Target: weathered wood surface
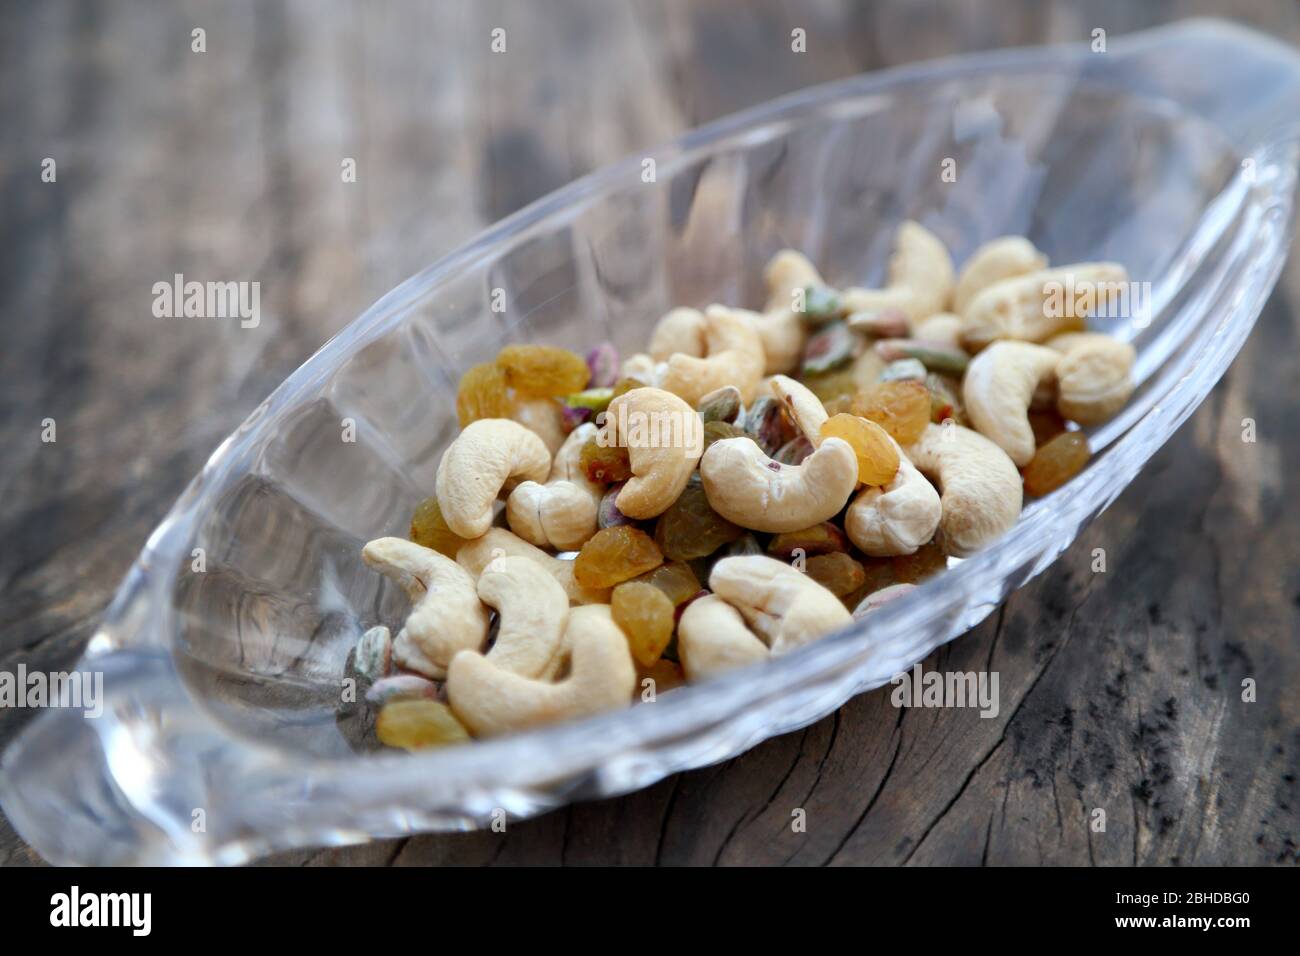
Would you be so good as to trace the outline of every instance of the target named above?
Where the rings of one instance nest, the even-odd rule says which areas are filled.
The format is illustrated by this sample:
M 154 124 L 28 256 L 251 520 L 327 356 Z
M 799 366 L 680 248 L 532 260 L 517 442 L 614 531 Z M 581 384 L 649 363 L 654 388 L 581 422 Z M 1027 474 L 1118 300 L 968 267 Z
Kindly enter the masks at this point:
M 0 5 L 0 221 L 6 242 L 0 277 L 0 667 L 56 669 L 72 664 L 144 538 L 212 448 L 299 362 L 385 290 L 492 221 L 583 172 L 733 110 L 815 82 L 961 49 L 1083 38 L 1097 25 L 1114 35 L 1173 16 L 1222 12 L 1298 41 L 1297 9 L 1287 0 L 1231 3 L 720 3 L 297 3 L 109 4 L 57 2 Z M 936 654 L 926 667 L 1000 672 L 1002 713 L 985 721 L 969 710 L 896 710 L 882 691 L 856 698 L 835 715 L 721 765 L 681 775 L 625 798 L 578 805 L 493 833 L 435 836 L 278 856 L 279 863 L 1295 863 L 1300 835 L 1295 778 L 1300 750 L 1300 602 L 1297 407 L 1300 266 L 1292 262 L 1245 350 L 1219 388 L 1120 500 L 1048 571 L 975 631 Z M 160 323 L 150 315 L 151 285 L 177 272 L 261 280 L 263 325 L 252 331 L 224 321 Z M 40 862 L 0 818 L 0 864 Z M 0 711 L 0 747 L 26 722 L 24 711 Z M 810 53 L 789 53 L 790 29 L 806 28 Z M 506 27 L 508 54 L 490 55 L 488 33 Z M 341 158 L 357 159 L 359 182 L 340 184 Z M 40 182 L 42 158 L 57 158 L 58 183 Z M 191 28 L 206 29 L 208 53 L 190 52 Z M 1257 419 L 1258 443 L 1241 443 L 1242 418 Z M 1107 548 L 1109 572 L 1091 573 L 1094 547 Z M 1088 813 L 1106 809 L 1106 833 L 1089 832 Z M 43 418 L 57 420 L 57 443 L 39 441 Z M 1240 701 L 1244 677 L 1258 681 L 1258 702 Z M 807 811 L 807 833 L 791 832 L 793 809 Z

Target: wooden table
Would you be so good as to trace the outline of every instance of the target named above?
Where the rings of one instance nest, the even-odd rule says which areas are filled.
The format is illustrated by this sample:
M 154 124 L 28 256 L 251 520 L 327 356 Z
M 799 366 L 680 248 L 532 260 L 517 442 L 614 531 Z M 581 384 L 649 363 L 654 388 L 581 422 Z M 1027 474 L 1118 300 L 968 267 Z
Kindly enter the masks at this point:
M 107 601 L 149 532 L 211 450 L 290 370 L 382 293 L 492 221 L 584 172 L 718 116 L 803 86 L 891 64 L 969 49 L 1120 33 L 1228 3 L 786 3 L 382 3 L 325 2 L 85 4 L 52 2 L 0 6 L 0 219 L 7 242 L 0 263 L 0 668 L 64 669 L 76 660 Z M 625 798 L 578 805 L 492 833 L 425 837 L 278 856 L 278 863 L 1293 863 L 1297 861 L 1300 650 L 1300 506 L 1296 497 L 1300 266 L 1291 265 L 1228 377 L 1136 482 L 1055 565 L 977 629 L 936 654 L 925 667 L 1000 672 L 1002 713 L 985 721 L 969 710 L 896 710 L 884 690 L 858 697 L 833 716 L 718 766 L 680 775 Z M 218 319 L 161 324 L 151 315 L 152 285 L 178 272 L 260 280 L 264 321 L 255 331 Z M 1295 41 L 1300 35 L 1294 3 L 1237 0 L 1234 16 Z M 0 864 L 37 863 L 38 857 L 0 819 Z M 0 711 L 0 747 L 26 722 L 26 711 Z M 793 28 L 807 29 L 809 53 L 789 53 Z M 489 52 L 493 28 L 506 28 L 507 55 Z M 1108 549 L 1108 573 L 1090 571 L 1093 548 Z M 1257 420 L 1258 443 L 1241 443 L 1242 418 Z M 357 183 L 340 182 L 343 159 L 356 159 Z M 41 182 L 43 158 L 57 160 L 57 182 Z M 806 810 L 807 833 L 791 832 L 793 809 Z M 1256 679 L 1258 701 L 1241 701 L 1241 682 Z M 57 442 L 40 441 L 44 418 L 56 420 Z M 1088 828 L 1094 808 L 1107 812 L 1105 833 Z M 206 53 L 192 52 L 192 29 L 206 30 Z

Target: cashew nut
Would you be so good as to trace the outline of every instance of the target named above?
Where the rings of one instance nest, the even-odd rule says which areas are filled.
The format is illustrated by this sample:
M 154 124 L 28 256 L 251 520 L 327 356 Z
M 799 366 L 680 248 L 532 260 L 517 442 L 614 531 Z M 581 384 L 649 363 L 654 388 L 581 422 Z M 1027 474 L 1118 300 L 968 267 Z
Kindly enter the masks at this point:
M 605 488 L 589 480 L 579 460 L 583 447 L 596 436 L 598 429 L 593 423 L 585 423 L 574 429 L 555 456 L 548 481 L 543 485 L 529 480 L 519 484 L 509 496 L 506 511 L 507 519 L 512 530 L 531 544 L 563 551 L 579 549 L 597 531 L 597 510 Z
M 552 457 L 564 443 L 566 436 L 563 410 L 559 402 L 549 398 L 519 400 L 511 417 L 541 438 L 549 453 Z
M 997 282 L 1045 269 L 1049 263 L 1047 257 L 1039 252 L 1028 239 L 1018 236 L 1004 236 L 986 242 L 975 250 L 960 271 L 953 297 L 953 310 L 960 314 L 978 293 Z
M 525 541 L 506 529 L 493 527 L 482 537 L 465 543 L 457 552 L 456 561 L 476 580 L 494 558 L 508 555 L 524 557 L 543 567 L 564 589 L 571 603 L 579 605 L 609 603 L 610 589 L 588 589 L 578 584 L 573 574 L 573 561 L 559 559 Z
M 507 419 L 482 419 L 468 425 L 445 452 L 439 464 L 436 477 L 436 496 L 444 519 L 449 528 L 460 537 L 473 539 L 481 536 L 492 526 L 494 501 L 503 489 L 510 490 L 516 480 L 546 481 L 551 465 L 551 456 L 541 438 L 523 425 Z
M 569 600 L 564 590 L 542 566 L 523 556 L 504 556 L 493 559 L 484 569 L 477 582 L 478 598 L 498 611 L 499 623 L 495 643 L 485 657 L 499 668 L 524 677 L 535 678 L 545 673 L 558 653 L 569 615 Z
M 821 275 L 809 259 L 800 252 L 790 249 L 784 249 L 774 254 L 764 269 L 764 280 L 768 294 L 764 310 L 771 312 L 779 309 L 792 307 L 794 303 L 793 297 L 796 290 L 824 284 Z
M 671 356 L 654 384 L 679 396 L 693 408 L 702 396 L 724 385 L 733 385 L 740 391 L 743 401 L 750 402 L 764 372 L 766 360 L 760 336 L 738 311 L 713 304 L 704 312 L 708 357 L 701 358 L 681 353 Z
M 1050 382 L 1061 356 L 1051 348 L 1024 342 L 1003 340 L 995 342 L 975 356 L 968 366 L 963 383 L 963 399 L 968 416 L 977 430 L 1004 450 L 1016 466 L 1023 467 L 1032 459 L 1036 448 L 1035 438 L 1028 419 L 1028 411 L 1035 392 L 1041 384 Z
M 772 655 L 778 656 L 810 642 L 850 622 L 852 616 L 838 597 L 802 571 L 773 558 L 757 555 L 724 558 L 714 565 L 709 578 L 711 591 L 739 611 L 749 626 L 768 646 Z
M 888 265 L 888 285 L 882 290 L 855 288 L 845 290 L 840 298 L 849 312 L 877 312 L 887 308 L 900 308 L 913 324 L 947 308 L 953 290 L 955 273 L 951 257 L 946 247 L 938 237 L 915 221 L 907 220 L 900 225 L 895 238 L 895 248 Z
M 739 611 L 715 595 L 706 595 L 691 602 L 682 614 L 678 626 L 678 654 L 687 678 L 691 681 L 703 680 L 721 672 L 765 660 L 770 655 L 767 646 L 749 630 Z
M 614 501 L 625 516 L 638 520 L 652 518 L 662 513 L 679 497 L 703 452 L 703 424 L 697 412 L 677 395 L 659 388 L 646 387 L 631 390 L 612 400 L 603 420 L 606 445 L 627 447 L 632 475 Z
M 486 642 L 490 617 L 477 596 L 474 579 L 461 566 L 438 552 L 401 538 L 385 537 L 368 542 L 362 549 L 363 562 L 401 586 L 412 603 L 412 609 L 393 643 L 393 658 L 404 668 L 418 671 L 436 679 L 444 677 L 451 658 L 460 650 L 479 648 Z
M 912 334 L 914 338 L 922 341 L 939 343 L 954 349 L 963 349 L 961 336 L 963 324 L 959 315 L 947 312 L 940 312 L 920 321 L 913 329 Z
M 725 518 L 748 529 L 775 533 L 800 530 L 829 519 L 840 511 L 857 485 L 858 464 L 856 454 L 848 442 L 838 438 L 826 438 L 800 465 L 785 465 L 772 460 L 748 436 L 715 441 L 703 456 L 700 469 L 705 493 L 711 507 Z
M 634 379 L 645 384 L 653 384 L 659 376 L 660 372 L 655 360 L 648 353 L 634 353 L 624 360 L 621 366 L 621 377 Z
M 821 429 L 829 417 L 821 400 L 802 383 L 782 375 L 776 375 L 771 378 L 771 388 L 774 395 L 787 409 L 804 436 L 816 447 L 822 443 Z
M 1098 424 L 1110 418 L 1127 402 L 1135 387 L 1132 375 L 1135 353 L 1133 345 L 1096 332 L 1058 336 L 1049 341 L 1048 346 L 1064 353 L 1055 368 L 1058 387 L 1057 407 L 1061 416 L 1084 425 Z
M 930 424 L 917 442 L 903 449 L 920 472 L 936 484 L 940 492 L 942 513 L 936 538 L 947 554 L 959 557 L 968 556 L 991 542 L 1011 528 L 1019 516 L 1023 499 L 1021 477 L 1012 461 L 1001 448 L 977 432 L 951 422 L 941 425 Z
M 1014 339 L 1041 343 L 1056 334 L 1080 326 L 1084 317 L 1101 301 L 1107 299 L 1116 284 L 1127 282 L 1127 271 L 1118 263 L 1098 262 L 1078 264 L 1042 270 L 996 282 L 976 294 L 963 312 L 963 339 L 968 348 L 979 349 L 998 339 Z
M 699 310 L 692 308 L 673 308 L 657 322 L 652 334 L 649 347 L 650 357 L 656 362 L 666 361 L 673 355 L 679 353 L 695 357 L 706 356 L 706 329 L 704 316 Z
M 449 704 L 458 719 L 477 737 L 494 736 L 626 706 L 637 679 L 626 636 L 613 621 L 607 605 L 592 605 L 571 610 L 564 640 L 570 649 L 570 674 L 565 680 L 555 683 L 527 678 L 503 669 L 487 657 L 469 650 L 456 655 L 450 666 L 446 686 Z
M 884 487 L 866 486 L 849 507 L 845 516 L 845 531 L 852 542 L 867 555 L 881 557 L 913 554 L 933 537 L 941 519 L 941 504 L 939 494 L 925 477 L 917 470 L 901 447 L 890 436 L 890 441 L 898 452 L 900 465 L 895 477 Z

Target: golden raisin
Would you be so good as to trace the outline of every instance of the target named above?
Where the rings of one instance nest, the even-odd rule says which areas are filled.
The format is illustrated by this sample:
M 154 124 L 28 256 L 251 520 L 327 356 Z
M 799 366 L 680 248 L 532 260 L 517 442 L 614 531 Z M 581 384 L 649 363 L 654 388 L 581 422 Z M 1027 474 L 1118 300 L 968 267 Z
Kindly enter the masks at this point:
M 583 358 L 565 349 L 540 345 L 512 345 L 504 348 L 497 357 L 496 365 L 504 371 L 508 385 L 521 395 L 538 398 L 559 397 L 582 391 L 586 387 L 590 377 L 590 370 Z
M 655 568 L 663 562 L 663 555 L 653 539 L 643 531 L 626 525 L 619 525 L 600 530 L 584 544 L 574 562 L 574 576 L 579 584 L 588 588 L 605 588 L 612 587 Z
M 699 594 L 702 588 L 698 579 L 688 564 L 672 560 L 651 571 L 636 578 L 635 581 L 652 585 L 662 591 L 672 602 L 675 606 L 679 606 Z
M 876 422 L 898 442 L 904 445 L 912 444 L 920 438 L 931 418 L 931 398 L 929 390 L 922 383 L 914 381 L 889 381 L 876 383 L 856 396 L 852 404 L 852 413 L 858 416 Z
M 710 555 L 723 545 L 736 540 L 744 534 L 744 530 L 721 516 L 710 505 L 698 475 L 693 475 L 677 500 L 658 518 L 655 529 L 655 541 L 665 554 L 674 561 L 689 561 Z
M 638 699 L 644 699 L 644 691 L 652 689 L 655 696 L 666 692 L 686 683 L 683 669 L 679 663 L 661 657 L 650 666 L 646 667 L 638 666 L 637 693 Z M 653 688 L 647 688 L 644 682 L 648 679 L 654 681 Z
M 896 476 L 900 463 L 899 454 L 883 428 L 875 423 L 854 415 L 841 413 L 831 417 L 821 428 L 822 438 L 837 437 L 849 443 L 857 454 L 859 468 L 858 479 L 860 483 L 876 486 L 886 485 Z
M 409 538 L 415 543 L 437 551 L 453 559 L 460 548 L 468 539 L 459 537 L 446 524 L 436 497 L 429 497 L 420 502 L 412 516 Z
M 1086 436 L 1080 431 L 1066 431 L 1052 438 L 1039 448 L 1024 470 L 1024 490 L 1035 497 L 1043 496 L 1062 486 L 1081 471 L 1091 457 Z
M 1028 416 L 1029 421 L 1034 437 L 1036 447 L 1041 447 L 1053 438 L 1066 431 L 1066 424 L 1064 420 L 1056 411 L 1049 410 L 1039 412 L 1031 411 Z
M 487 418 L 508 418 L 512 415 L 514 404 L 509 394 L 505 374 L 496 364 L 485 363 L 473 366 L 464 373 L 460 379 L 456 401 L 459 424 L 463 428 L 475 421 Z
M 936 542 L 932 541 L 920 547 L 914 554 L 897 556 L 892 559 L 896 583 L 917 584 L 947 568 L 947 556 Z
M 413 750 L 464 743 L 470 740 L 469 734 L 445 703 L 427 699 L 396 699 L 385 704 L 376 718 L 375 731 L 380 742 L 390 747 Z
M 614 621 L 626 635 L 633 658 L 643 667 L 649 667 L 659 660 L 671 640 L 674 627 L 674 603 L 663 591 L 651 584 L 629 580 L 615 587 L 611 599 L 611 613 Z
M 610 484 L 628 480 L 632 475 L 628 450 L 624 447 L 600 445 L 596 439 L 591 439 L 583 448 L 580 454 L 580 463 L 589 480 L 599 483 Z
M 807 559 L 805 570 L 809 577 L 821 584 L 837 596 L 843 598 L 852 594 L 866 583 L 866 572 L 861 564 L 844 552 L 834 552 L 827 554 L 813 556 Z

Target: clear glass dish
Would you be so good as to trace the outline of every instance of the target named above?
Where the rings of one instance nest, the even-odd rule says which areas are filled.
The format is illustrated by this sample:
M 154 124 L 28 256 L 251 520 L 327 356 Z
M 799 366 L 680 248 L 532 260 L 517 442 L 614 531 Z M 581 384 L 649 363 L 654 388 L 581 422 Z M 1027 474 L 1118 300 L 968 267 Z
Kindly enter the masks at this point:
M 1242 345 L 1281 269 L 1289 239 L 1297 169 L 1300 59 L 1288 46 L 1218 21 L 1191 21 L 1112 42 L 1106 54 L 1075 46 L 999 52 L 911 66 L 816 88 L 717 122 L 653 152 L 657 182 L 642 182 L 643 156 L 601 170 L 533 204 L 392 291 L 306 362 L 217 450 L 152 536 L 108 610 L 80 666 L 104 673 L 104 715 L 50 709 L 27 727 L 0 762 L 0 805 L 20 834 L 51 862 L 235 864 L 274 850 L 484 824 L 497 807 L 519 817 L 583 797 L 624 793 L 680 771 L 718 761 L 826 715 L 854 694 L 880 685 L 974 625 L 1065 550 L 1203 400 Z M 362 752 L 360 716 L 337 716 L 346 659 L 361 628 L 399 618 L 405 600 L 358 559 L 364 540 L 402 533 L 456 427 L 452 400 L 460 372 L 512 341 L 542 341 L 578 348 L 609 338 L 627 353 L 644 343 L 651 323 L 672 304 L 759 303 L 762 264 L 784 245 L 805 250 L 834 284 L 879 280 L 896 223 L 914 217 L 942 236 L 960 262 L 979 242 L 1004 233 L 1026 233 L 1057 262 L 1113 258 L 1151 285 L 1151 324 L 1115 321 L 1107 329 L 1137 345 L 1139 389 L 1120 416 L 1090 434 L 1096 457 L 1065 489 L 1031 505 L 1004 539 L 855 625 L 788 656 L 606 716 L 461 748 L 412 755 Z M 494 288 L 506 290 L 507 312 L 491 312 Z M 355 421 L 356 443 L 340 440 L 345 418 Z M 940 177 L 943 160 L 956 160 L 956 182 Z M 194 548 L 203 548 L 206 571 L 191 571 Z

